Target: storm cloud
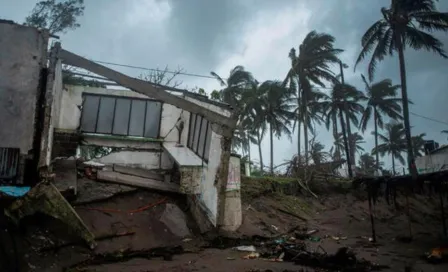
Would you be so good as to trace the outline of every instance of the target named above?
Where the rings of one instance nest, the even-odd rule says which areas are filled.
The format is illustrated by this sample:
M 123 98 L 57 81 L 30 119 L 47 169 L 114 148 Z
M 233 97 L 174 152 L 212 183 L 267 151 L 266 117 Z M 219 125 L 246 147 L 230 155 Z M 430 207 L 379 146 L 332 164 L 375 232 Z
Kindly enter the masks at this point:
M 340 57 L 350 66 L 346 71 L 346 81 L 364 90 L 364 86 L 360 79 L 360 73 L 366 73 L 366 61 L 353 70 L 355 60 L 360 50 L 360 39 L 365 30 L 381 16 L 380 7 L 389 5 L 389 0 L 364 1 L 350 0 L 339 1 L 319 0 L 281 0 L 277 1 L 261 0 L 238 1 L 182 0 L 97 0 L 86 2 L 85 15 L 80 19 L 81 28 L 61 36 L 61 43 L 64 48 L 91 59 L 152 68 L 169 66 L 173 69 L 181 65 L 187 72 L 208 75 L 212 70 L 225 77 L 235 65 L 243 65 L 260 81 L 284 78 L 289 66 L 288 53 L 292 47 L 297 47 L 309 31 L 326 32 L 336 37 L 336 47 L 346 50 Z M 405 52 L 407 65 L 409 97 L 415 103 L 411 107 L 411 112 L 433 118 L 442 122 L 448 123 L 447 107 L 448 97 L 447 61 L 429 52 L 408 50 Z M 22 22 L 37 1 L 22 1 L 0 0 L 0 18 Z M 446 144 L 446 136 L 440 134 L 441 130 L 448 129 L 448 125 L 427 120 L 411 114 L 412 134 L 426 133 L 427 137 Z M 287 138 L 276 139 L 274 161 L 278 164 L 290 159 L 296 151 L 296 135 L 291 142 Z M 398 58 L 393 56 L 379 64 L 375 80 L 391 78 L 395 84 L 399 84 Z M 214 79 L 181 76 L 184 87 L 198 86 L 209 92 L 220 87 Z M 324 127 L 317 127 L 317 138 L 329 149 L 333 140 Z M 373 145 L 373 139 L 368 128 L 364 136 L 366 141 L 365 150 L 369 153 Z M 265 137 L 264 162 L 269 163 L 269 139 Z M 116 68 L 130 75 L 136 76 L 145 71 L 122 68 Z M 439 10 L 448 12 L 448 1 L 440 1 Z M 448 45 L 448 34 L 436 33 L 438 37 Z M 252 154 L 257 154 L 257 148 L 252 146 Z M 390 158 L 385 158 L 387 166 Z

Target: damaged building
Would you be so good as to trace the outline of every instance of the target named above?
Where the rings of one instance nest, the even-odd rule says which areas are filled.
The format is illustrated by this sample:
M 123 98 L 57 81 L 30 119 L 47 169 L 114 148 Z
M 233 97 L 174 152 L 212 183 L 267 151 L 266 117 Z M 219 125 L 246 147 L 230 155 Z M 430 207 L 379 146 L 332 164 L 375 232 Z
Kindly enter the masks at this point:
M 18 220 L 40 209 L 26 204 L 34 198 L 57 198 L 59 193 L 49 193 L 54 187 L 68 199 L 60 200 L 60 205 L 71 205 L 81 198 L 84 191 L 79 190 L 80 168 L 84 169 L 83 179 L 89 178 L 102 186 L 120 185 L 152 191 L 167 192 L 185 200 L 191 214 L 202 232 L 216 229 L 234 231 L 240 226 L 242 219 L 240 193 L 240 165 L 239 158 L 230 154 L 230 143 L 236 123 L 233 111 L 228 105 L 211 100 L 201 95 L 136 79 L 88 60 L 66 50 L 56 41 L 48 51 L 49 37 L 47 31 L 8 22 L 0 21 L 0 76 L 0 122 L 8 128 L 0 130 L 0 197 L 8 195 L 16 199 L 10 207 L 4 207 L 8 215 Z M 65 84 L 63 80 L 63 65 L 79 67 L 115 84 L 114 89 Z M 74 210 L 69 208 L 75 214 L 67 219 L 56 214 L 56 218 L 63 220 L 80 220 L 77 230 L 88 231 Z M 84 236 L 87 241 L 95 238 Z

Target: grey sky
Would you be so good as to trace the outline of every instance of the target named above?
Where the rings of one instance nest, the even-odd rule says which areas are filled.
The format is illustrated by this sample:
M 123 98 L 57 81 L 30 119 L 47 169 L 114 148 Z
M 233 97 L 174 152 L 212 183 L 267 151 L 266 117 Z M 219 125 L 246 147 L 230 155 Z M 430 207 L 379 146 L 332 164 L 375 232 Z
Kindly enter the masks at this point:
M 359 73 L 366 74 L 364 62 L 353 73 L 353 66 L 360 49 L 360 39 L 365 30 L 381 16 L 380 7 L 388 5 L 389 0 L 364 1 L 354 0 L 275 0 L 226 0 L 221 1 L 199 0 L 86 0 L 85 16 L 80 19 L 81 28 L 61 36 L 62 47 L 91 59 L 154 68 L 168 66 L 173 69 L 181 65 L 187 72 L 207 75 L 213 70 L 224 78 L 235 65 L 242 65 L 260 81 L 271 79 L 283 79 L 288 69 L 288 52 L 293 47 L 297 47 L 309 31 L 326 32 L 336 36 L 336 46 L 345 50 L 341 58 L 351 67 L 345 71 L 346 81 L 364 90 Z M 410 108 L 412 112 L 433 118 L 448 123 L 447 105 L 448 101 L 447 61 L 429 52 L 408 50 L 406 53 L 409 95 L 415 104 Z M 0 18 L 22 22 L 37 1 L 25 0 L 0 0 Z M 448 126 L 411 115 L 412 134 L 427 133 L 427 139 L 433 139 L 446 144 L 446 136 L 439 133 Z M 278 164 L 290 159 L 296 151 L 296 136 L 291 144 L 286 138 L 274 141 L 275 148 L 274 163 Z M 387 77 L 399 84 L 398 58 L 388 58 L 378 66 L 376 81 Z M 215 80 L 183 76 L 184 87 L 201 87 L 208 91 L 221 88 Z M 323 128 L 318 128 L 318 139 L 329 149 L 333 140 L 330 134 Z M 373 148 L 373 138 L 367 130 L 364 135 L 366 152 Z M 263 154 L 265 163 L 269 163 L 269 137 L 264 140 Z M 135 77 L 143 71 L 116 68 Z M 439 10 L 448 11 L 448 1 L 440 1 Z M 448 37 L 445 33 L 437 35 L 448 45 Z M 258 160 L 256 146 L 251 149 L 254 159 Z M 391 158 L 384 158 L 388 166 Z

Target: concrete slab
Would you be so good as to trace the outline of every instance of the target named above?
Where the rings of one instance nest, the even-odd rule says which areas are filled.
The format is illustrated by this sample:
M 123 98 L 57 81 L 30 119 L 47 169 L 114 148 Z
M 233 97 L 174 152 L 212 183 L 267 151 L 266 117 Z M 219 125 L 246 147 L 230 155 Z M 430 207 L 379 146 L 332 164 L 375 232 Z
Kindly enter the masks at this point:
M 191 235 L 190 231 L 187 225 L 187 218 L 185 214 L 176 204 L 167 203 L 164 211 L 160 218 L 160 221 L 165 224 L 168 229 L 175 235 L 178 237 L 183 238 Z
M 206 163 L 198 156 L 191 150 L 188 147 L 184 146 L 177 146 L 177 143 L 171 142 L 165 142 L 167 143 L 163 143 L 163 147 L 180 167 L 201 167 L 206 166 Z
M 131 192 L 138 190 L 138 189 L 134 187 L 117 184 L 104 183 L 84 178 L 78 180 L 78 194 L 76 200 L 72 201 L 72 204 L 77 205 L 85 204 L 95 202 L 102 201 L 110 198 L 116 195 Z
M 167 183 L 151 179 L 143 178 L 135 176 L 127 175 L 111 171 L 98 171 L 97 176 L 98 180 L 108 181 L 110 182 L 137 187 L 169 192 L 179 193 L 179 185 L 172 183 Z
M 113 170 L 120 173 L 130 175 L 146 178 L 162 181 L 166 180 L 165 179 L 164 175 L 155 172 L 150 170 L 139 168 L 128 167 L 119 165 L 113 165 Z

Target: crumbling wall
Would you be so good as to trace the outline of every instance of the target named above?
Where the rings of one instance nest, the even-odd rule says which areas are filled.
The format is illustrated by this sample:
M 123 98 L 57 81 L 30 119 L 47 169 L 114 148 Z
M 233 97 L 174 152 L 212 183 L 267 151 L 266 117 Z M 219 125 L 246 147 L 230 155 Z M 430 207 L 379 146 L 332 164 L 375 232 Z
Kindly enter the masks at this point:
M 190 205 L 193 205 L 193 215 L 198 222 L 204 222 L 204 215 L 209 220 L 212 225 L 217 226 L 219 213 L 218 207 L 219 197 L 219 184 L 216 183 L 219 168 L 221 165 L 222 150 L 223 142 L 223 135 L 216 130 L 212 130 L 211 140 L 209 154 L 209 160 L 204 166 L 201 177 L 200 186 L 200 194 L 192 196 L 188 196 Z M 207 108 L 218 113 L 228 117 L 231 115 L 230 109 L 227 109 L 189 97 L 186 97 L 186 99 L 199 105 Z M 201 215 L 198 211 L 202 211 Z M 216 128 L 218 126 L 212 125 Z
M 40 89 L 42 69 L 46 66 L 46 53 L 48 37 L 44 32 L 40 32 L 35 28 L 22 26 L 15 24 L 0 22 L 0 123 L 4 127 L 0 131 L 0 140 L 2 147 L 13 147 L 20 148 L 21 154 L 28 154 L 33 148 L 33 139 L 35 132 L 36 103 L 41 90 Z
M 52 158 L 61 157 L 70 157 L 76 155 L 78 145 L 81 138 L 79 134 L 76 132 L 71 131 L 67 131 L 55 130 L 53 134 L 52 153 Z

